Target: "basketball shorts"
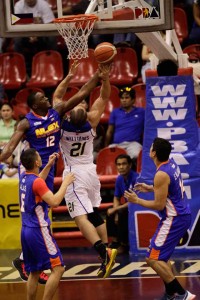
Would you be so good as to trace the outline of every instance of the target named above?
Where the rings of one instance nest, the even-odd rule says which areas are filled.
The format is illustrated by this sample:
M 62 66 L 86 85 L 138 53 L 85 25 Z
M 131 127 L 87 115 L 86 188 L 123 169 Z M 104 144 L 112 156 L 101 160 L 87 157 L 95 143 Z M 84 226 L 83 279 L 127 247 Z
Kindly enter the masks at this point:
M 69 172 L 74 173 L 75 177 L 75 181 L 68 187 L 66 192 L 65 197 L 66 204 L 68 208 L 70 216 L 73 218 L 77 216 L 88 214 L 93 212 L 93 207 L 99 207 L 101 202 L 100 187 L 100 182 L 98 176 L 96 172 L 96 164 L 91 164 L 89 165 L 79 165 L 68 167 L 66 167 L 63 173 L 64 178 Z
M 187 231 L 189 229 L 191 222 L 191 216 L 189 213 L 188 215 L 184 215 L 173 217 L 169 217 L 165 219 L 161 219 L 158 225 L 157 229 L 150 242 L 150 245 L 147 251 L 146 256 L 148 258 L 165 261 L 167 262 L 170 258 L 175 248 L 178 244 L 181 239 Z
M 25 266 L 26 271 L 29 272 L 41 271 L 53 268 L 57 266 L 64 266 L 64 262 L 60 251 L 55 240 L 52 235 L 49 227 L 32 227 L 22 226 L 21 234 L 21 238 L 22 248 Z

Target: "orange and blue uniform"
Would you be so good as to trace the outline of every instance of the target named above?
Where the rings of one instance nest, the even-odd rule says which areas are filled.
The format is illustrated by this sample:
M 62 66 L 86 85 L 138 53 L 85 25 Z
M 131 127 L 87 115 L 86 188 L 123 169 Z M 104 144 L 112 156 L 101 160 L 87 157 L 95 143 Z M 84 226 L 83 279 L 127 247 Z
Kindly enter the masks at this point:
M 189 205 L 184 188 L 180 170 L 176 163 L 175 163 L 173 159 L 163 163 L 157 168 L 157 172 L 160 171 L 167 173 L 170 178 L 170 183 L 168 189 L 168 193 L 165 208 L 161 211 L 159 211 L 161 218 L 156 231 L 154 235 L 151 240 L 149 248 L 146 255 L 147 257 L 152 259 L 159 260 L 168 261 L 174 250 L 177 245 L 189 228 L 191 223 L 191 213 Z
M 48 215 L 48 204 L 42 200 L 42 196 L 50 190 L 43 179 L 32 173 L 24 172 L 20 177 L 19 194 L 20 192 L 20 206 L 22 221 L 21 239 L 23 255 L 24 256 L 25 268 L 27 272 L 41 271 L 42 270 L 51 269 L 56 266 L 64 265 L 63 259 L 60 251 L 58 247 L 56 242 L 51 233 L 50 226 L 51 222 Z

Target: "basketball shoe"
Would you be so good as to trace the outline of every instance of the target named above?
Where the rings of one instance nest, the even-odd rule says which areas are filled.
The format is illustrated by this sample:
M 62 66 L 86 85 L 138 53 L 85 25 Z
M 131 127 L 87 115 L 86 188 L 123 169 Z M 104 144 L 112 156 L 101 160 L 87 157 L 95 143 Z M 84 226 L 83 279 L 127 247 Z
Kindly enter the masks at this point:
M 19 258 L 17 258 L 12 261 L 13 266 L 18 270 L 20 277 L 23 281 L 27 281 L 28 279 L 29 274 L 26 272 L 25 268 L 24 261 Z M 38 282 L 41 284 L 46 284 L 46 283 L 48 279 L 48 275 L 43 272 L 41 272 L 40 275 Z
M 176 295 L 174 299 L 177 300 L 192 300 L 196 298 L 196 295 L 192 294 L 188 291 L 186 291 L 184 295 Z
M 98 271 L 97 276 L 100 278 L 105 278 L 109 277 L 111 270 L 115 263 L 115 259 L 117 254 L 117 249 L 106 248 L 106 257 L 102 262 L 100 269 Z

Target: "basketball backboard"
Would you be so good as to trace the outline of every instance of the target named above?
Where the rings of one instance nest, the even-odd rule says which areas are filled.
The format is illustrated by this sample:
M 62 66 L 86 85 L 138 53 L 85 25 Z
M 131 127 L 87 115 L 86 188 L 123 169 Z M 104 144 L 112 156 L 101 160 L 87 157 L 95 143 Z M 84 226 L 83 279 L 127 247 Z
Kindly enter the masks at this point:
M 99 18 L 94 27 L 93 33 L 98 34 L 122 32 L 150 32 L 171 29 L 174 27 L 173 22 L 173 0 L 133 0 L 129 1 L 121 0 L 84 0 L 89 3 L 85 12 L 87 14 L 96 14 Z M 1 36 L 7 37 L 22 36 L 32 36 L 30 35 L 40 36 L 45 34 L 52 35 L 58 35 L 55 24 L 50 23 L 46 24 L 35 24 L 33 14 L 31 13 L 15 14 L 15 4 L 20 0 L 0 0 L 0 26 Z M 50 7 L 54 10 L 55 17 L 62 17 L 66 15 L 66 12 L 70 7 L 75 5 L 81 1 L 77 0 L 43 0 L 48 2 Z

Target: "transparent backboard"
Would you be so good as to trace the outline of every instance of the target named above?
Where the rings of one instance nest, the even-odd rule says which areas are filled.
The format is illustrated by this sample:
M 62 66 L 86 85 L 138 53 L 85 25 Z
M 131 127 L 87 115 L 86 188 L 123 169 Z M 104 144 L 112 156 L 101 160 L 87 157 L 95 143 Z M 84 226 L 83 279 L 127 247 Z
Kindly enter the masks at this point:
M 129 1 L 115 0 L 90 0 L 43 0 L 46 1 L 53 12 L 55 17 L 64 17 L 70 13 L 75 14 L 81 13 L 92 14 L 96 14 L 99 19 L 95 24 L 94 29 L 92 33 L 97 34 L 124 32 L 150 32 L 170 29 L 174 28 L 173 11 L 173 0 L 133 0 Z M 0 26 L 1 36 L 7 37 L 18 36 L 30 36 L 33 34 L 36 36 L 44 35 L 44 32 L 48 32 L 48 35 L 58 35 L 55 24 L 38 22 L 40 15 L 37 16 L 27 10 L 19 13 L 15 12 L 16 3 L 20 1 L 25 2 L 29 0 L 0 0 Z

